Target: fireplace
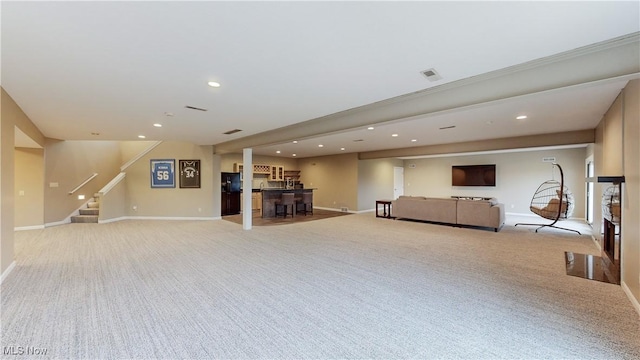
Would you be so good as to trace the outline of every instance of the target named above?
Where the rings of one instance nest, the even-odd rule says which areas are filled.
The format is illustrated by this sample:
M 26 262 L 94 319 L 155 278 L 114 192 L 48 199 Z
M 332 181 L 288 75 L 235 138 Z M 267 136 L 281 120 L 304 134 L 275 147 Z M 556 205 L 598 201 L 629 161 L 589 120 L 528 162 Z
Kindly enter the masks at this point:
M 612 184 L 603 191 L 602 201 L 603 231 L 601 256 L 588 255 L 569 252 L 565 252 L 566 272 L 570 275 L 619 285 L 621 276 L 620 257 L 621 241 L 620 228 L 622 221 L 622 208 L 621 204 L 622 184 L 625 181 L 624 176 L 609 176 L 596 178 L 599 183 L 607 183 Z

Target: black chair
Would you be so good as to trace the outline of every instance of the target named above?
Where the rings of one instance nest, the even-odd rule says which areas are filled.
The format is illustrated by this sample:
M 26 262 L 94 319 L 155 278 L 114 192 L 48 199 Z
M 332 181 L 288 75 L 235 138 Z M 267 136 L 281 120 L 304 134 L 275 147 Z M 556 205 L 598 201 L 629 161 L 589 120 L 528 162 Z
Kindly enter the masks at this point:
M 292 208 L 290 213 L 293 218 L 294 214 L 294 208 L 295 203 L 294 198 L 294 193 L 282 193 L 280 200 L 275 203 L 276 217 L 282 214 L 285 219 L 289 212 L 288 210 L 289 206 Z M 278 212 L 279 208 L 281 208 L 283 212 Z
M 301 200 L 296 201 L 296 211 L 301 213 L 303 212 L 306 217 L 307 213 L 311 213 L 312 216 L 313 214 L 313 193 L 311 192 L 303 192 Z M 302 210 L 300 206 L 300 205 L 302 205 Z

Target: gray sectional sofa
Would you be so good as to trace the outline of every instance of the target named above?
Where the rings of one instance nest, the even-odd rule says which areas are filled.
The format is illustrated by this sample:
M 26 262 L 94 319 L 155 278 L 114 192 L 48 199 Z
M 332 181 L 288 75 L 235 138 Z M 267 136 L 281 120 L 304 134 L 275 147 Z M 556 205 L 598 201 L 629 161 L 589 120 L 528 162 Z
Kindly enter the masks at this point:
M 505 212 L 504 205 L 497 202 L 497 199 L 493 198 L 476 200 L 472 199 L 444 198 L 430 198 L 418 196 L 400 196 L 398 199 L 392 202 L 392 215 L 396 218 L 417 220 L 458 225 L 464 225 L 493 228 L 496 232 L 504 225 L 505 219 Z

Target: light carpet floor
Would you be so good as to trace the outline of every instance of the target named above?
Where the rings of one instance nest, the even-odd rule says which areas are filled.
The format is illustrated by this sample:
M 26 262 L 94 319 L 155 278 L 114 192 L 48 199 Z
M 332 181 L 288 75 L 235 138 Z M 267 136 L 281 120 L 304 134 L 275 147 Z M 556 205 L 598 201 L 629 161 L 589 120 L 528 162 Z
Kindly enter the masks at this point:
M 167 358 L 276 359 L 287 358 L 466 359 L 640 359 L 640 319 L 620 287 L 565 275 L 564 251 L 599 254 L 590 237 L 548 229 L 536 234 L 533 228 L 506 226 L 499 232 L 375 218 L 371 213 L 287 225 L 260 227 L 245 232 L 240 225 L 225 221 L 124 221 L 108 224 L 74 224 L 16 233 L 16 267 L 1 285 L 1 346 L 46 348 L 48 358 L 69 359 Z

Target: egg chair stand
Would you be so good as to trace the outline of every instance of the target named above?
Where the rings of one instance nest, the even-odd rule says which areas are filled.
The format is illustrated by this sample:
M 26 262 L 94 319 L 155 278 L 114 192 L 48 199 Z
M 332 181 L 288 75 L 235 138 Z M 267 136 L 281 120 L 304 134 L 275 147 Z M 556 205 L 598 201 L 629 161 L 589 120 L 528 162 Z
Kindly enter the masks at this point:
M 530 206 L 530 210 L 534 213 L 544 218 L 553 221 L 549 224 L 533 223 L 517 223 L 515 226 L 521 225 L 526 226 L 538 226 L 535 231 L 537 233 L 539 229 L 546 227 L 554 228 L 562 230 L 574 232 L 581 235 L 579 231 L 555 225 L 558 221 L 566 219 L 573 213 L 574 203 L 573 195 L 569 189 L 564 185 L 564 180 L 563 171 L 560 165 L 554 163 L 553 166 L 558 168 L 560 175 L 560 182 L 554 179 L 546 181 L 539 186 L 532 199 Z

